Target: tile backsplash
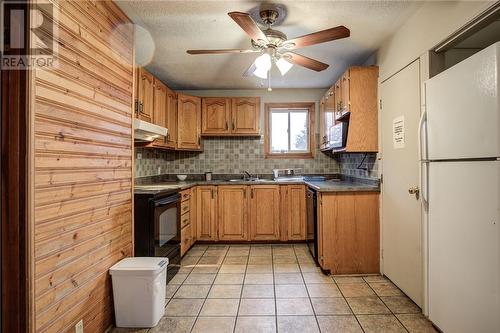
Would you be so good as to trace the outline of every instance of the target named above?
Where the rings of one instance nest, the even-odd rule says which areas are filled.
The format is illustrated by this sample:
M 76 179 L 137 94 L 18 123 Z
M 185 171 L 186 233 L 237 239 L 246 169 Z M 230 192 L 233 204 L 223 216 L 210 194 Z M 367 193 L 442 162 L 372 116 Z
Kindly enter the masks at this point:
M 339 173 L 341 168 L 338 162 L 318 151 L 313 159 L 264 159 L 263 138 L 245 137 L 208 137 L 203 139 L 203 152 L 184 152 L 180 151 L 172 152 L 160 151 L 148 149 L 136 148 L 136 158 L 138 153 L 142 154 L 142 159 L 136 159 L 135 164 L 136 177 L 143 177 L 161 174 L 199 174 L 208 171 L 218 174 L 240 174 L 245 170 L 251 173 L 260 174 L 271 174 L 274 168 L 302 168 L 304 174 L 330 174 Z
M 340 166 L 340 174 L 347 175 L 352 177 L 368 179 L 379 179 L 377 153 L 345 153 L 340 155 L 338 159 Z

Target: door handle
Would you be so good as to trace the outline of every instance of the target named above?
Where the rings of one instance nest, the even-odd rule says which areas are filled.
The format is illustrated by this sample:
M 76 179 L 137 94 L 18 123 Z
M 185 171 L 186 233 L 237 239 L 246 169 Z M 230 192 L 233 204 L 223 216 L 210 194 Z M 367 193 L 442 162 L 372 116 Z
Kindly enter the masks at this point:
M 417 200 L 419 199 L 420 189 L 418 186 L 413 186 L 408 189 L 408 193 L 414 195 L 415 195 Z

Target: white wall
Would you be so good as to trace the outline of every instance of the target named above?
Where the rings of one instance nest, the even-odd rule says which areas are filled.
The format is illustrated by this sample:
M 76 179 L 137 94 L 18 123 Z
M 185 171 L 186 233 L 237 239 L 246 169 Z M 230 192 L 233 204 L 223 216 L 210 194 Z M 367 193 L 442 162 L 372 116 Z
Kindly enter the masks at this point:
M 381 46 L 377 52 L 377 63 L 380 68 L 380 81 L 384 80 L 428 51 L 452 34 L 476 16 L 494 3 L 494 1 L 426 1 L 421 6 L 396 33 L 387 39 Z
M 221 96 L 228 97 L 260 97 L 261 101 L 261 111 L 263 115 L 264 103 L 282 103 L 305 102 L 314 102 L 316 106 L 315 111 L 316 120 L 315 124 L 316 126 L 315 133 L 318 133 L 319 125 L 319 101 L 327 89 L 274 89 L 270 92 L 265 89 L 260 89 L 238 90 L 191 90 L 179 91 L 179 92 L 202 97 L 217 97 Z M 264 117 L 261 115 L 261 133 L 264 128 Z

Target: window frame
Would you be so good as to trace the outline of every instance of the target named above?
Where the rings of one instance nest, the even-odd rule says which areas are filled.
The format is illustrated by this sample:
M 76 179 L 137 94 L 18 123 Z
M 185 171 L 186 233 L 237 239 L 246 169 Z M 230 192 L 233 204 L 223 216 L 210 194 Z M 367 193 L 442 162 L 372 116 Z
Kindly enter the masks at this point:
M 315 139 L 316 130 L 315 123 L 315 102 L 302 102 L 300 103 L 265 103 L 265 122 L 264 145 L 264 158 L 289 159 L 308 159 L 313 158 L 316 150 Z M 270 125 L 271 121 L 270 118 L 272 110 L 276 108 L 292 110 L 294 109 L 301 110 L 307 110 L 308 116 L 308 129 L 309 151 L 305 152 L 291 153 L 288 152 L 284 153 L 280 153 L 272 152 L 270 147 L 271 141 L 271 130 Z

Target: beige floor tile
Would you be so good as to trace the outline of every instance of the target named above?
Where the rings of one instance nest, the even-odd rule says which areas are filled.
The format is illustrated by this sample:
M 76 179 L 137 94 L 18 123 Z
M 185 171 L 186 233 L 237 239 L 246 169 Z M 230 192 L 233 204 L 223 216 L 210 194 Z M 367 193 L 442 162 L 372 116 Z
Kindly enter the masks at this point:
M 272 255 L 272 251 L 271 247 L 251 247 L 249 254 L 252 258 L 253 255 L 253 257 L 258 256 L 256 257 L 263 256 L 270 256 Z
M 191 249 L 192 250 L 201 250 L 206 251 L 204 250 L 208 249 L 208 245 L 198 244 L 194 245 Z
M 387 314 L 391 312 L 378 297 L 372 296 L 368 297 L 364 297 L 346 298 L 346 299 L 350 306 L 354 314 Z
M 359 315 L 357 317 L 365 333 L 406 333 L 406 330 L 404 328 L 394 315 Z
M 221 274 L 219 273 L 215 279 L 214 284 L 243 284 L 243 282 L 245 274 L 239 273 L 235 273 Z
M 191 273 L 195 266 L 183 266 L 179 267 L 179 269 L 177 273 L 183 274 L 187 274 Z
M 186 257 L 181 260 L 181 266 L 193 266 L 198 263 L 201 259 L 202 258 L 195 256 L 197 257 Z
M 189 333 L 191 330 L 196 319 L 196 317 L 163 317 L 160 321 L 156 327 L 153 328 L 148 332 L 153 333 Z
M 185 254 L 184 258 L 189 257 L 200 257 L 205 253 L 205 249 L 198 249 L 192 248 Z
M 246 272 L 246 268 L 247 266 L 243 264 L 223 264 L 220 268 L 219 273 L 244 273 Z
M 273 258 L 273 262 L 276 264 L 287 264 L 298 263 L 296 257 L 292 256 L 277 256 Z
M 300 270 L 298 264 L 274 264 L 274 272 L 277 273 L 296 273 L 300 272 Z
M 303 276 L 306 284 L 328 283 L 332 283 L 333 284 L 334 282 L 331 276 L 321 273 L 316 272 L 312 272 L 310 273 L 303 273 Z
M 259 273 L 273 273 L 273 268 L 271 264 L 250 264 L 248 265 L 247 266 L 247 273 L 254 273 L 252 274 Z
M 277 313 L 279 315 L 301 315 L 299 316 L 308 315 L 314 315 L 310 300 L 307 298 L 288 298 L 286 299 L 276 299 Z
M 288 285 L 276 285 L 275 288 L 276 294 L 276 298 L 297 298 L 308 297 L 308 294 L 305 285 L 301 284 L 292 284 Z
M 240 298 L 241 295 L 242 285 L 226 285 L 223 284 L 219 285 L 213 285 L 208 295 L 208 298 Z
M 322 333 L 363 333 L 361 327 L 355 317 L 350 315 L 343 315 L 339 316 L 316 316 Z
M 279 285 L 284 284 L 304 284 L 304 281 L 301 273 L 275 273 L 274 276 L 275 280 L 275 284 Z
M 369 283 L 374 282 L 389 282 L 389 281 L 385 276 L 381 275 L 366 275 L 368 276 L 363 276 L 363 279 L 367 282 Z
M 272 257 L 270 256 L 250 256 L 248 259 L 248 264 L 272 264 Z
M 412 300 L 405 296 L 394 296 L 390 297 L 381 297 L 382 300 L 386 305 L 393 313 L 406 314 L 420 314 L 422 311 Z
M 424 315 L 420 314 L 398 314 L 397 317 L 404 326 L 405 326 L 409 333 L 438 333 L 438 331 L 434 328 L 432 324 Z
M 307 287 L 310 297 L 342 297 L 342 296 L 338 288 L 335 284 L 331 283 L 332 284 L 329 283 L 325 284 L 308 284 Z
M 205 273 L 199 274 L 191 273 L 184 282 L 184 284 L 206 284 L 211 285 L 213 282 L 215 278 L 216 274 L 209 273 Z
M 165 309 L 165 316 L 197 316 L 204 302 L 204 299 L 172 299 L 167 305 Z
M 235 329 L 235 333 L 276 333 L 276 318 L 273 316 L 245 316 L 243 317 L 237 317 Z
M 313 316 L 277 316 L 278 328 L 278 333 L 320 333 L 315 317 Z
M 204 256 L 196 263 L 199 265 L 220 265 L 222 262 L 224 257 L 210 256 Z
M 241 299 L 240 305 L 239 307 L 238 316 L 252 316 L 271 315 L 275 315 L 275 303 L 274 299 L 257 299 L 249 298 L 247 299 Z
M 333 276 L 334 280 L 337 284 L 350 283 L 363 283 L 366 281 L 360 276 Z
M 226 255 L 226 256 L 230 257 L 239 256 L 248 256 L 250 251 L 250 248 L 230 248 Z
M 242 298 L 274 298 L 275 294 L 274 289 L 274 285 L 270 284 L 264 285 L 250 285 L 248 284 L 243 286 L 242 294 Z
M 182 284 L 185 280 L 187 278 L 188 274 L 177 273 L 169 282 L 168 285 L 178 285 Z
M 178 284 L 172 284 L 168 283 L 166 287 L 166 298 L 168 299 L 173 297 L 175 293 L 178 289 L 181 286 Z
M 149 332 L 149 328 L 116 328 L 116 327 L 111 330 L 111 333 L 147 333 Z
M 246 265 L 248 260 L 248 257 L 246 256 L 234 256 L 232 257 L 226 257 L 223 262 L 223 264 L 238 265 Z
M 344 298 L 340 297 L 336 297 L 334 298 L 310 298 L 316 315 L 342 315 L 353 314 Z
M 230 247 L 230 245 L 224 244 L 212 244 L 208 246 L 208 249 L 213 250 L 228 250 Z
M 198 317 L 191 333 L 232 333 L 234 329 L 235 321 L 236 317 Z
M 236 316 L 238 311 L 238 307 L 240 300 L 238 299 L 207 299 L 204 304 L 200 312 L 200 316 Z
M 297 257 L 297 261 L 301 264 L 315 264 L 314 260 L 311 258 L 307 258 Z
M 306 263 L 301 263 L 300 265 L 300 269 L 302 273 L 317 272 L 321 272 L 321 269 L 313 263 L 310 264 Z
M 244 284 L 272 284 L 274 283 L 273 274 L 271 273 L 263 273 L 257 274 L 247 273 L 245 276 Z
M 191 273 L 199 274 L 216 273 L 217 273 L 220 268 L 220 266 L 218 265 L 197 265 L 192 269 Z
M 369 283 L 370 286 L 375 292 L 378 296 L 402 296 L 404 295 L 395 285 L 390 282 L 385 282 L 375 283 L 371 282 L 373 283 Z
M 195 285 L 183 284 L 177 291 L 174 296 L 174 298 L 204 298 L 207 296 L 210 289 L 211 285 Z
M 210 248 L 206 250 L 206 252 L 202 255 L 205 256 L 211 256 L 224 257 L 228 251 L 225 249 L 212 249 Z
M 338 284 L 338 286 L 342 293 L 344 297 L 356 297 L 371 296 L 375 296 L 375 295 L 374 291 L 370 288 L 368 284 L 363 282 L 364 283 L 344 283 Z

